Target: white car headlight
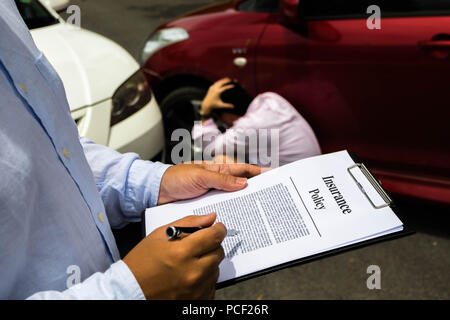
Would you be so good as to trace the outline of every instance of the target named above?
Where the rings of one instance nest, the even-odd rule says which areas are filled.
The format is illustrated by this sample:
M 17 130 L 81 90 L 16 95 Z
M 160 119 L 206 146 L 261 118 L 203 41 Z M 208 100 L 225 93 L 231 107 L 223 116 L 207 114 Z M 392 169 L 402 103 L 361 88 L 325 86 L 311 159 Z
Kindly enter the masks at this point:
M 111 126 L 112 126 L 124 120 L 135 113 L 140 110 L 148 104 L 152 97 L 152 94 L 148 83 L 142 70 L 139 70 L 120 86 L 114 94 L 112 99 L 113 107 L 111 117 Z
M 181 28 L 166 28 L 168 29 L 163 29 L 156 32 L 151 35 L 145 44 L 141 56 L 141 62 L 144 64 L 154 53 L 163 48 L 169 45 L 189 39 L 189 34 L 185 29 Z

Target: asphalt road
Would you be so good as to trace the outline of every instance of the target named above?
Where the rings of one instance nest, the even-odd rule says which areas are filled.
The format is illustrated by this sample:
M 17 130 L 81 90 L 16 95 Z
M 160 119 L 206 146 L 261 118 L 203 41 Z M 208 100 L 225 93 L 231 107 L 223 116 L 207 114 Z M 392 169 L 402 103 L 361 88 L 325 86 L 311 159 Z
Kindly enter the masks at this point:
M 411 236 L 362 248 L 317 261 L 287 269 L 240 283 L 230 287 L 217 290 L 216 299 L 450 299 L 450 223 L 450 208 L 442 206 L 401 199 L 397 199 L 400 208 L 405 212 L 408 224 L 418 232 Z M 218 1 L 206 0 L 173 0 L 169 1 L 153 0 L 73 0 L 72 3 L 80 6 L 82 14 L 82 27 L 92 30 L 108 37 L 122 45 L 136 58 L 145 39 L 156 26 L 189 10 Z M 126 252 L 137 240 L 136 235 L 140 233 L 140 225 L 133 225 L 115 233 L 118 239 L 122 252 Z M 378 265 L 381 270 L 381 290 L 369 290 L 366 285 L 368 265 Z

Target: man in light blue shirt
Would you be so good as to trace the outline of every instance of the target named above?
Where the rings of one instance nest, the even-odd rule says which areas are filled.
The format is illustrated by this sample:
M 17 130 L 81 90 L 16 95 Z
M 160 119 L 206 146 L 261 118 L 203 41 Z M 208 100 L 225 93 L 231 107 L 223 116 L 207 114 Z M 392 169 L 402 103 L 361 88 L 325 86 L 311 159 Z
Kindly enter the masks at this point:
M 213 188 L 229 191 L 245 188 L 246 179 L 237 177 L 258 175 L 260 169 L 249 165 L 226 166 L 208 164 L 170 166 L 140 160 L 135 154 L 121 154 L 83 138 L 79 138 L 76 126 L 71 118 L 62 82 L 43 54 L 37 49 L 17 9 L 13 0 L 1 0 L 0 5 L 0 299 L 133 299 L 156 298 L 213 298 L 219 263 L 223 258 L 223 250 L 220 245 L 226 232 L 225 227 L 219 223 L 176 242 L 166 241 L 162 228 L 157 230 L 144 240 L 121 261 L 110 227 L 123 227 L 126 223 L 138 221 L 145 208 L 169 202 L 198 196 Z M 176 223 L 182 225 L 209 226 L 214 223 L 215 215 L 199 217 L 188 217 Z

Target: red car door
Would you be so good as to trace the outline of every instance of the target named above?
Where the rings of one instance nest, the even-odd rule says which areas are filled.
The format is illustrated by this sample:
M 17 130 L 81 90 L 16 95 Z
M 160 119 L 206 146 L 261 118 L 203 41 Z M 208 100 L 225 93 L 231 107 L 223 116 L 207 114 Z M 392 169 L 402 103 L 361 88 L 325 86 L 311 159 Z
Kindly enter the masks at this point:
M 450 199 L 450 158 L 449 101 L 447 93 L 450 83 L 450 0 L 378 1 L 381 12 L 381 29 L 369 29 L 366 23 L 370 14 L 365 13 L 372 1 L 338 0 L 303 0 L 302 11 L 303 23 L 291 27 L 282 25 L 278 15 L 274 15 L 259 43 L 257 61 L 257 84 L 259 92 L 270 91 L 278 92 L 292 102 L 312 125 L 325 152 L 347 149 L 354 151 L 368 163 L 390 191 L 436 200 Z

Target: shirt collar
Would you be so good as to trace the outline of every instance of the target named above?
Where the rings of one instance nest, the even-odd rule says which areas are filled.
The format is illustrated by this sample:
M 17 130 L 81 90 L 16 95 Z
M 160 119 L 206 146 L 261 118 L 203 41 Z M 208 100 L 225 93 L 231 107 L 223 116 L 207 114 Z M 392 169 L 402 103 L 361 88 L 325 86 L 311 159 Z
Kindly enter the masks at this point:
M 23 59 L 34 61 L 40 56 L 40 52 L 33 42 L 30 32 L 26 26 L 14 2 L 9 0 L 2 1 L 0 3 L 0 57 L 6 66 L 10 63 L 13 58 L 16 61 Z

